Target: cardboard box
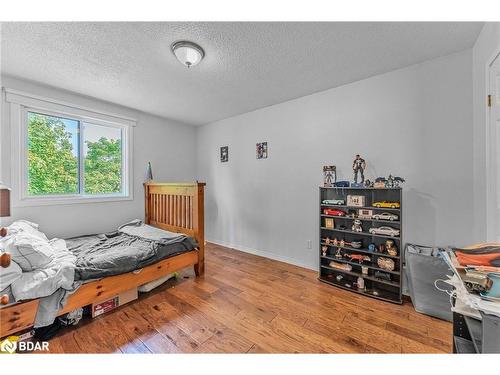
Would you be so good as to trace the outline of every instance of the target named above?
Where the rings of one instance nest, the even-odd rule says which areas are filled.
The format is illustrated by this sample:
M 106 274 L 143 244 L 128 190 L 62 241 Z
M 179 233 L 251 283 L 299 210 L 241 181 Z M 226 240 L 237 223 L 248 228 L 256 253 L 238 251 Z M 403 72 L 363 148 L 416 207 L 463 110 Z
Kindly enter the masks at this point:
M 113 310 L 118 307 L 137 299 L 138 297 L 138 292 L 137 288 L 133 288 L 107 300 L 97 303 L 92 304 L 91 309 L 91 314 L 92 318 L 94 318 L 108 312 Z

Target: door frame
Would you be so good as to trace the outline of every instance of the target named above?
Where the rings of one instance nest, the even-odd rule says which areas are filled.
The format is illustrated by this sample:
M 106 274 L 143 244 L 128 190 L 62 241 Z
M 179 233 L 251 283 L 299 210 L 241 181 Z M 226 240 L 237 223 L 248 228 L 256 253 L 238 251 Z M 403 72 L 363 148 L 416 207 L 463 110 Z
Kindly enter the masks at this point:
M 499 214 L 498 213 L 499 209 L 498 194 L 497 190 L 500 186 L 497 186 L 498 182 L 497 171 L 495 169 L 499 151 L 495 145 L 496 139 L 493 138 L 491 112 L 491 107 L 486 106 L 486 178 L 486 241 L 500 241 L 500 233 L 498 233 L 498 226 L 497 224 L 500 220 Z M 500 49 L 499 47 L 487 62 L 485 75 L 486 85 L 485 84 L 486 92 L 485 98 L 492 93 L 490 85 L 490 75 L 492 67 L 496 60 L 500 58 Z M 490 202 L 494 202 L 496 204 L 487 204 Z

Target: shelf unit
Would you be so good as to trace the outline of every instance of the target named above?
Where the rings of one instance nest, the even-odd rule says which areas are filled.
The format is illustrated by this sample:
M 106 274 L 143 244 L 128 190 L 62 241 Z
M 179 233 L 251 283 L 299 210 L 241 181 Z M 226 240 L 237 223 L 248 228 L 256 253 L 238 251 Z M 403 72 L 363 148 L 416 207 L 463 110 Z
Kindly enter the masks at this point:
M 402 304 L 402 260 L 400 255 L 403 248 L 403 216 L 402 188 L 372 188 L 342 187 L 319 187 L 319 234 L 320 238 L 319 255 L 319 280 L 327 284 L 363 295 L 398 304 Z M 335 200 L 342 199 L 347 204 L 347 195 L 361 195 L 365 197 L 364 206 L 360 207 L 349 206 L 345 204 L 339 205 L 323 204 L 323 200 Z M 373 214 L 387 212 L 398 215 L 398 219 L 393 221 L 368 218 L 357 218 L 357 212 L 361 209 L 373 210 Z M 381 235 L 369 233 L 369 227 L 387 226 L 400 230 L 400 236 Z M 398 254 L 394 256 L 378 252 L 378 247 L 389 239 L 393 240 L 398 250 Z M 394 271 L 386 271 L 378 266 L 377 261 L 378 257 L 391 258 L 395 263 Z M 353 241 L 360 241 L 363 245 L 359 248 L 352 247 L 347 244 L 342 246 L 325 243 L 324 239 L 328 237 L 331 241 L 335 238 L 349 243 Z M 372 204 L 378 201 L 400 202 L 400 208 L 381 208 L 373 207 Z M 345 256 L 347 254 L 368 255 L 372 260 L 360 263 Z M 326 208 L 342 210 L 349 215 L 341 216 L 330 215 L 323 213 Z M 353 220 L 361 220 L 363 232 L 351 231 Z M 348 270 L 341 269 L 329 266 L 332 261 L 337 263 L 350 265 L 352 269 Z M 362 290 L 357 288 L 357 279 L 360 277 L 363 277 L 365 286 Z M 335 228 L 326 228 L 325 219 L 333 219 Z M 372 252 L 367 248 L 371 242 L 376 246 L 376 250 Z M 362 266 L 367 266 L 368 274 L 362 274 Z M 324 246 L 328 248 L 325 256 L 321 250 Z M 335 254 L 339 251 L 343 258 L 337 258 Z M 383 273 L 388 279 L 381 277 L 375 273 Z

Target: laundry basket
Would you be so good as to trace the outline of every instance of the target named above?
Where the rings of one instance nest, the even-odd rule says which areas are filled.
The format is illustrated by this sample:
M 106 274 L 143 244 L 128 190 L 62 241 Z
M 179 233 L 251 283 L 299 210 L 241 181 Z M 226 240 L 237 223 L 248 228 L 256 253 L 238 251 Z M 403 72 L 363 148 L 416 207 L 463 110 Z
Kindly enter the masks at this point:
M 411 299 L 416 311 L 442 319 L 452 321 L 452 315 L 449 295 L 445 292 L 436 288 L 435 284 L 436 280 L 447 280 L 448 276 L 453 274 L 442 257 L 439 248 L 429 247 L 411 244 L 406 244 L 405 251 L 406 276 L 408 289 Z M 451 292 L 452 286 L 439 282 L 439 288 Z

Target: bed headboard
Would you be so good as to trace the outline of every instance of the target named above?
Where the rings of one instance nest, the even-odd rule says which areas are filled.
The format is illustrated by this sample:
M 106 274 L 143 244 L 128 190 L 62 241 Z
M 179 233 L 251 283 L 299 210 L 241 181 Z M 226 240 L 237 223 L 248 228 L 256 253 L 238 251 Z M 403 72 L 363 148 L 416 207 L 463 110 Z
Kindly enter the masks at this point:
M 205 244 L 204 231 L 204 188 L 206 184 L 201 182 L 189 183 L 165 183 L 149 182 L 144 184 L 145 192 L 145 223 L 154 226 L 173 232 L 182 233 L 195 238 L 199 245 L 199 257 L 202 264 L 204 259 L 204 248 Z

